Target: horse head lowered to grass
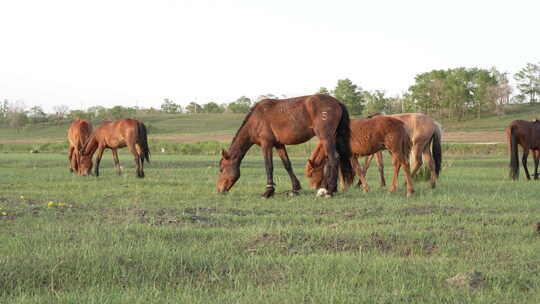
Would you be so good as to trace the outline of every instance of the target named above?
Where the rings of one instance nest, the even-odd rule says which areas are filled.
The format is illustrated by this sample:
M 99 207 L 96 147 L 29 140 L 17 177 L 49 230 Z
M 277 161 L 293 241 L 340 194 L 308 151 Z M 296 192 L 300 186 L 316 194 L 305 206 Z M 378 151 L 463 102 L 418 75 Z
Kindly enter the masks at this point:
M 99 177 L 99 166 L 104 151 L 107 147 L 112 150 L 114 161 L 118 174 L 121 174 L 121 169 L 118 157 L 117 149 L 125 147 L 133 154 L 136 167 L 137 167 L 137 177 L 141 178 L 145 177 L 143 164 L 145 160 L 149 162 L 149 157 L 150 153 L 147 141 L 147 133 L 145 125 L 140 121 L 133 119 L 124 119 L 115 121 L 106 121 L 92 133 L 82 151 L 80 160 L 79 169 L 81 175 L 89 175 L 93 166 L 92 157 L 97 150 L 95 162 L 95 175 Z
M 290 177 L 292 184 L 292 194 L 297 194 L 301 186 L 293 171 L 285 146 L 301 144 L 316 136 L 319 138 L 322 149 L 329 155 L 325 172 L 325 183 L 321 185 L 318 194 L 328 197 L 333 195 L 337 188 L 338 167 L 341 168 L 344 178 L 351 181 L 353 177 L 351 165 L 349 159 L 351 154 L 350 147 L 350 125 L 348 112 L 345 106 L 333 97 L 322 94 L 286 99 L 268 99 L 262 100 L 255 105 L 247 115 L 232 141 L 228 151 L 222 151 L 222 157 L 219 164 L 220 168 L 217 184 L 217 190 L 220 194 L 230 190 L 240 177 L 240 165 L 245 155 L 253 144 L 261 146 L 265 164 L 267 178 L 266 189 L 262 196 L 266 198 L 273 196 L 275 189 L 273 177 L 273 171 L 272 148 L 276 149 Z

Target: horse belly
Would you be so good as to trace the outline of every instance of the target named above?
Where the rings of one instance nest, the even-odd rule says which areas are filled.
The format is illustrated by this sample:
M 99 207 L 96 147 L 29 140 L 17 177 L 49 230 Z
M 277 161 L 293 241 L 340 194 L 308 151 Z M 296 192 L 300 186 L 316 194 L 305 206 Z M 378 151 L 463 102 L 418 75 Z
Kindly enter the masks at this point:
M 314 132 L 311 130 L 305 130 L 303 131 L 299 131 L 282 134 L 278 134 L 277 138 L 279 142 L 285 145 L 293 145 L 300 144 L 306 142 L 315 136 Z

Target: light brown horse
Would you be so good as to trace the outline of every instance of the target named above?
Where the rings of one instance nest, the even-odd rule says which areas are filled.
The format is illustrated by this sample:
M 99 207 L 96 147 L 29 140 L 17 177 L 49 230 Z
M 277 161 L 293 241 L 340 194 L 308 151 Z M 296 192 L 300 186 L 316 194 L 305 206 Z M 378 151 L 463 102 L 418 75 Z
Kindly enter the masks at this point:
M 514 120 L 506 129 L 505 131 L 508 143 L 508 149 L 510 156 L 510 177 L 514 180 L 518 180 L 519 174 L 518 145 L 523 148 L 522 162 L 527 179 L 530 180 L 530 176 L 527 165 L 528 156 L 529 150 L 532 150 L 534 161 L 534 178 L 536 181 L 539 177 L 538 174 L 538 168 L 540 157 L 540 121 L 536 120 L 532 122 L 521 120 Z
M 115 121 L 106 121 L 92 133 L 81 154 L 80 168 L 79 169 L 82 175 L 86 175 L 90 174 L 92 167 L 92 156 L 97 151 L 95 162 L 95 175 L 99 177 L 99 166 L 104 151 L 107 147 L 112 150 L 115 166 L 120 176 L 121 169 L 118 157 L 117 150 L 119 148 L 127 147 L 134 157 L 135 164 L 137 168 L 136 175 L 140 178 L 144 178 L 144 170 L 143 166 L 145 158 L 149 163 L 149 157 L 150 153 L 147 142 L 147 133 L 145 125 L 140 121 L 133 119 L 124 119 Z
M 71 125 L 68 130 L 68 139 L 69 145 L 68 152 L 69 166 L 70 172 L 74 172 L 79 173 L 79 166 L 80 154 L 86 142 L 90 136 L 92 132 L 92 127 L 90 123 L 85 120 L 75 120 Z
M 301 187 L 299 182 L 293 171 L 285 146 L 301 144 L 317 135 L 325 152 L 330 156 L 327 163 L 325 173 L 325 182 L 316 194 L 327 197 L 332 196 L 337 189 L 338 165 L 341 170 L 345 180 L 352 182 L 353 177 L 352 170 L 349 160 L 350 156 L 350 139 L 349 116 L 346 107 L 333 97 L 323 94 L 316 95 L 285 99 L 266 99 L 258 102 L 247 115 L 232 141 L 228 151 L 222 151 L 222 157 L 220 161 L 220 171 L 217 183 L 217 192 L 222 193 L 229 191 L 240 177 L 240 164 L 245 155 L 253 144 L 261 146 L 265 162 L 267 178 L 266 190 L 262 196 L 266 198 L 271 197 L 274 193 L 272 149 L 276 149 L 290 177 L 292 184 L 292 195 L 297 194 Z
M 390 151 L 393 159 L 394 174 L 391 187 L 390 192 L 395 192 L 397 188 L 399 170 L 403 165 L 407 187 L 407 196 L 410 196 L 414 191 L 408 158 L 410 151 L 410 139 L 403 122 L 396 119 L 384 116 L 376 116 L 378 117 L 363 119 L 351 119 L 351 144 L 352 156 L 350 161 L 355 172 L 362 184 L 365 192 L 369 191 L 369 187 L 365 176 L 365 172 L 359 165 L 357 157 L 371 155 L 382 150 L 386 149 Z M 326 153 L 321 149 L 319 144 L 313 151 L 306 165 L 305 171 L 312 186 L 317 187 L 323 182 L 324 164 L 326 160 Z
M 412 144 L 410 157 L 410 161 L 412 170 L 411 174 L 414 176 L 425 161 L 430 169 L 430 183 L 432 188 L 435 188 L 438 177 L 439 177 L 442 165 L 442 151 L 441 147 L 442 131 L 441 125 L 430 117 L 421 113 L 404 113 L 400 114 L 385 115 L 385 116 L 398 119 L 404 123 Z M 381 176 L 381 183 L 384 184 L 384 172 L 382 166 L 382 155 L 377 155 L 381 160 L 378 159 L 379 169 Z M 372 155 L 365 159 L 365 171 L 369 167 L 369 163 L 373 157 Z M 368 117 L 375 117 L 382 114 L 378 113 Z

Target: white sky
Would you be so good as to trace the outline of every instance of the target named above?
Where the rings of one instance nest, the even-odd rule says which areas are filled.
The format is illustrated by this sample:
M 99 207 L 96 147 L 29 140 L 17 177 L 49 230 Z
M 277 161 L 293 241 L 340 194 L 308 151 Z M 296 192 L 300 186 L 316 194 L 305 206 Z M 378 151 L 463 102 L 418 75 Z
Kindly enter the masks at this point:
M 415 75 L 432 70 L 459 67 L 497 67 L 500 71 L 515 73 L 527 63 L 540 61 L 540 1 L 410 1 L 353 1 L 233 0 L 229 1 L 119 0 L 0 0 L 0 99 L 23 100 L 27 106 L 40 105 L 50 112 L 53 105 L 66 104 L 73 110 L 94 105 L 159 107 L 163 98 L 171 98 L 178 103 L 230 102 L 243 95 L 254 98 L 265 93 L 292 96 L 312 94 L 322 86 L 333 89 L 338 79 L 348 78 L 366 90 L 383 89 L 392 95 L 406 91 L 413 83 Z

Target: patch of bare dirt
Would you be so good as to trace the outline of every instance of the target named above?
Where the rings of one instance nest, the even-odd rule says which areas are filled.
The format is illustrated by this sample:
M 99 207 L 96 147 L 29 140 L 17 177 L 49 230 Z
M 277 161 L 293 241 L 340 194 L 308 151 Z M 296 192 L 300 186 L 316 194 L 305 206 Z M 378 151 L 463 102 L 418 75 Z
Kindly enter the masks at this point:
M 154 139 L 165 140 L 175 142 L 191 142 L 208 141 L 212 140 L 219 141 L 228 141 L 232 140 L 233 136 L 233 135 L 193 135 L 188 136 L 155 136 L 151 137 Z
M 475 131 L 473 132 L 444 132 L 442 140 L 445 142 L 475 143 L 483 144 L 487 144 L 506 143 L 506 138 L 504 132 L 500 131 Z
M 62 142 L 66 139 L 60 138 L 23 138 L 21 139 L 0 139 L 0 144 L 24 144 L 43 143 L 53 143 Z
M 455 276 L 446 280 L 447 284 L 454 287 L 478 288 L 484 286 L 486 280 L 483 274 L 475 271 L 471 273 L 465 274 L 458 274 Z

